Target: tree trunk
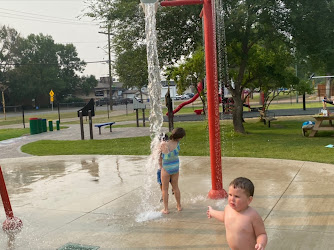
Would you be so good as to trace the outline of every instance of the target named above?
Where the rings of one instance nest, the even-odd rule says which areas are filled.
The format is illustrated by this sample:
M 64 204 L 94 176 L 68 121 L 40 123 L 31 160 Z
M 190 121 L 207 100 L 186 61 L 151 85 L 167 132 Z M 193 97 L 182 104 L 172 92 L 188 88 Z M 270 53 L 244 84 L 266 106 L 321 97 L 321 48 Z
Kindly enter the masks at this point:
M 238 77 L 236 82 L 235 83 L 235 87 L 234 89 L 231 87 L 232 96 L 234 100 L 233 119 L 234 131 L 238 133 L 245 133 L 245 130 L 243 124 L 243 101 L 241 97 L 241 92 L 242 94 L 243 89 L 241 86 L 242 81 L 246 67 L 246 58 L 244 58 L 241 63 L 240 65 Z M 247 49 L 245 44 L 244 47 L 243 51 L 245 51 L 245 55 L 247 54 L 246 51 Z
M 245 130 L 243 124 L 243 101 L 241 98 L 241 94 L 237 92 L 239 91 L 234 90 L 235 95 L 233 95 L 234 103 L 233 115 L 233 119 L 234 131 L 238 133 L 245 133 Z
M 331 86 L 330 82 L 331 78 L 326 78 L 326 95 L 328 99 L 331 99 L 331 90 L 330 86 Z

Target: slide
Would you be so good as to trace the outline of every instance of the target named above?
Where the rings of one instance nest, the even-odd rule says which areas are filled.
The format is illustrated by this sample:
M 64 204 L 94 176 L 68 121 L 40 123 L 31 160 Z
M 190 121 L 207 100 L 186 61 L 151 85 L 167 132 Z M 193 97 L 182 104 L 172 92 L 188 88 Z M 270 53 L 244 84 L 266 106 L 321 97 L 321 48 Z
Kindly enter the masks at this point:
M 202 81 L 198 83 L 197 86 L 198 93 L 196 94 L 190 99 L 180 104 L 173 110 L 173 114 L 177 113 L 180 109 L 186 105 L 187 105 L 193 102 L 199 97 L 199 93 L 203 90 L 203 85 Z M 168 117 L 168 112 L 166 114 Z

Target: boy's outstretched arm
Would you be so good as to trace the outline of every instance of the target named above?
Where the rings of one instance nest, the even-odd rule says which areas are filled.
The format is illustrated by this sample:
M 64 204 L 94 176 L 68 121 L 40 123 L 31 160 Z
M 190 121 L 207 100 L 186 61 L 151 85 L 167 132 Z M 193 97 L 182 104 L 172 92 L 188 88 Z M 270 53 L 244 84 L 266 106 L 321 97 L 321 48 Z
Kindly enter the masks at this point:
M 212 207 L 210 206 L 208 206 L 207 215 L 209 219 L 213 217 L 214 218 L 224 223 L 224 211 L 220 211 L 212 209 Z
M 254 231 L 255 231 L 257 245 L 256 243 L 255 248 L 257 250 L 264 250 L 267 244 L 267 233 L 266 233 L 264 224 L 262 219 L 256 212 L 256 215 L 253 222 Z

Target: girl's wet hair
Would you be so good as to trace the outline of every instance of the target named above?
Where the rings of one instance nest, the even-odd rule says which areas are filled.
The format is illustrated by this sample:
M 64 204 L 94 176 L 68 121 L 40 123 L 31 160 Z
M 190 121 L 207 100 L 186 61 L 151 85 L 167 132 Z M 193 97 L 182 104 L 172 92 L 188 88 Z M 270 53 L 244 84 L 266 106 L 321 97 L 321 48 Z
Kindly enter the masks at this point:
M 174 128 L 170 136 L 171 141 L 172 140 L 175 140 L 183 138 L 186 134 L 185 130 L 182 128 Z
M 245 190 L 247 196 L 253 196 L 254 194 L 254 186 L 252 182 L 248 179 L 244 177 L 238 177 L 231 182 L 229 186 L 233 186 L 235 188 L 239 188 Z

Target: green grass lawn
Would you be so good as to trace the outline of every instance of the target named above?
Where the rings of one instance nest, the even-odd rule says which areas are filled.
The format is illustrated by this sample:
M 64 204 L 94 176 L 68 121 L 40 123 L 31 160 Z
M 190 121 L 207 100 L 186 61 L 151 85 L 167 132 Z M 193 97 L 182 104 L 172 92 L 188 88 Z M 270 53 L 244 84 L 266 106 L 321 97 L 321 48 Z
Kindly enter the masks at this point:
M 1 141 L 5 140 L 22 136 L 30 133 L 30 129 L 28 128 L 24 128 L 26 129 L 0 129 L 0 141 Z
M 302 136 L 301 127 L 303 120 L 296 120 L 279 118 L 279 120 L 272 123 L 272 127 L 268 128 L 256 119 L 248 119 L 244 124 L 247 134 L 243 135 L 233 133 L 232 121 L 223 121 L 221 128 L 221 134 L 222 156 L 231 157 L 251 157 L 266 158 L 287 159 L 318 162 L 329 163 L 334 164 L 334 159 L 331 155 L 334 151 L 334 149 L 326 148 L 325 146 L 334 142 L 330 132 L 319 132 L 317 136 L 312 138 Z M 108 140 L 76 141 L 57 141 L 47 140 L 30 143 L 22 147 L 22 151 L 29 154 L 38 155 L 74 155 L 78 154 L 125 155 L 149 155 L 150 137 L 138 137 L 136 138 L 127 138 Z M 185 128 L 187 135 L 181 142 L 181 156 L 209 156 L 209 139 L 208 135 L 207 122 L 176 122 L 175 127 L 179 126 Z

